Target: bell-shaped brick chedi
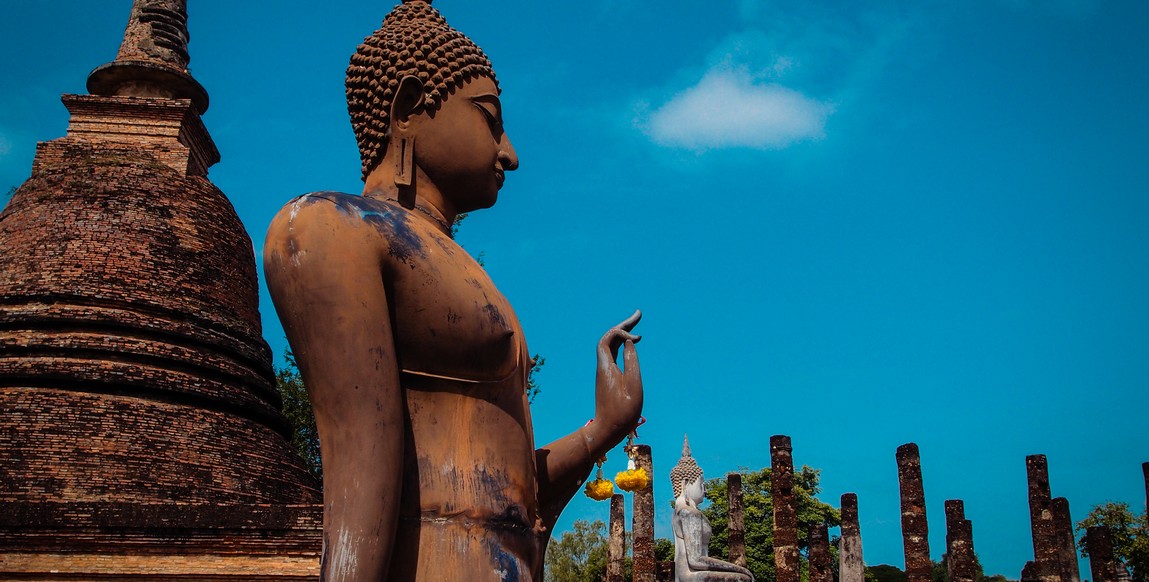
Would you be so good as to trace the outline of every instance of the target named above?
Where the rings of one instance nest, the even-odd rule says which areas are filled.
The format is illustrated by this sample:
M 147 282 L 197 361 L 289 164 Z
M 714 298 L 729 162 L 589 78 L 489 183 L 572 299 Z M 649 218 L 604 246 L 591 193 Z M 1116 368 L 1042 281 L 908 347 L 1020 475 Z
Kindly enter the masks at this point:
M 0 501 L 7 511 L 69 526 L 62 504 L 96 504 L 84 519 L 122 521 L 138 528 L 174 519 L 162 508 L 186 505 L 318 504 L 317 486 L 291 448 L 274 381 L 269 349 L 261 336 L 256 272 L 251 241 L 226 196 L 205 177 L 219 155 L 200 118 L 208 103 L 206 91 L 188 73 L 186 0 L 136 0 L 118 58 L 92 72 L 87 85 L 92 94 L 62 97 L 72 116 L 66 137 L 39 144 L 31 178 L 18 189 L 0 216 L 0 459 Z M 201 527 L 216 527 L 201 515 Z M 142 513 L 124 507 L 152 507 Z

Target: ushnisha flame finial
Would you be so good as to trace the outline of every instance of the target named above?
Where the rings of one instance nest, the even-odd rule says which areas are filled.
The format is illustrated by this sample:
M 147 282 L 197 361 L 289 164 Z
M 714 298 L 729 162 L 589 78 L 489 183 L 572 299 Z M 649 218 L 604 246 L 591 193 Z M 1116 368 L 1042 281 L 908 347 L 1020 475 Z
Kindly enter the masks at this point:
M 703 473 L 696 461 L 692 457 L 688 439 L 684 434 L 684 440 L 682 456 L 676 465 L 670 472 L 674 497 L 677 498 L 681 495 L 684 485 L 702 477 Z
M 187 0 L 135 0 L 120 48 L 115 60 L 93 70 L 87 81 L 88 90 L 92 95 L 154 97 L 174 99 L 190 99 L 198 113 L 202 114 L 207 110 L 209 102 L 207 92 L 188 72 L 190 57 L 188 51 Z

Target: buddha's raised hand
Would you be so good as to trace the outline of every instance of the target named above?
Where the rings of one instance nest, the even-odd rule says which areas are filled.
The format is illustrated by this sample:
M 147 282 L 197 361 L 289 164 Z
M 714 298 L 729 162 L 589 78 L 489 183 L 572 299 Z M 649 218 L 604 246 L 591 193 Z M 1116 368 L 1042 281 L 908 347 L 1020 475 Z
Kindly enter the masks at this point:
M 643 402 L 643 390 L 639 363 L 635 345 L 642 337 L 631 333 L 641 318 L 641 311 L 636 310 L 634 314 L 606 332 L 599 342 L 597 363 L 595 421 L 596 428 L 606 431 L 607 439 L 614 442 L 628 434 L 637 426 L 641 414 Z M 623 369 L 619 367 L 617 362 L 619 347 L 623 347 Z

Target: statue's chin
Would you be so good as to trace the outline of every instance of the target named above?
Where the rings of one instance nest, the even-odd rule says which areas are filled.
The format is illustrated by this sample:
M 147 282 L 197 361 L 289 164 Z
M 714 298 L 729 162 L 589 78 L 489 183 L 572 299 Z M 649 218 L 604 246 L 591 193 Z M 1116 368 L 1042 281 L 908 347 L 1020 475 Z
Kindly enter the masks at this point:
M 457 205 L 458 212 L 468 212 L 490 208 L 494 206 L 497 201 L 498 193 L 496 190 L 495 192 L 475 197 L 466 201 L 466 203 Z

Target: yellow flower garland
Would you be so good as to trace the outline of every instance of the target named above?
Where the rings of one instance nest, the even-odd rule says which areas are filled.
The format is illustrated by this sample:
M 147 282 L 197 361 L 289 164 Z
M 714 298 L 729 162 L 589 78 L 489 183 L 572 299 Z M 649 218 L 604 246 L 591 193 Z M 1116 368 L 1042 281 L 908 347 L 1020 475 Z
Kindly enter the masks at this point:
M 641 468 L 633 468 L 617 473 L 615 477 L 615 481 L 621 489 L 630 492 L 634 492 L 642 490 L 650 486 L 651 480 L 645 469 Z
M 614 491 L 612 482 L 603 478 L 602 463 L 606 461 L 605 457 L 597 462 L 598 467 L 595 479 L 587 483 L 584 491 L 585 495 L 597 501 L 609 499 L 612 497 Z
M 599 501 L 610 499 L 614 492 L 614 487 L 611 481 L 598 478 L 587 483 L 584 491 L 586 495 L 592 499 Z

